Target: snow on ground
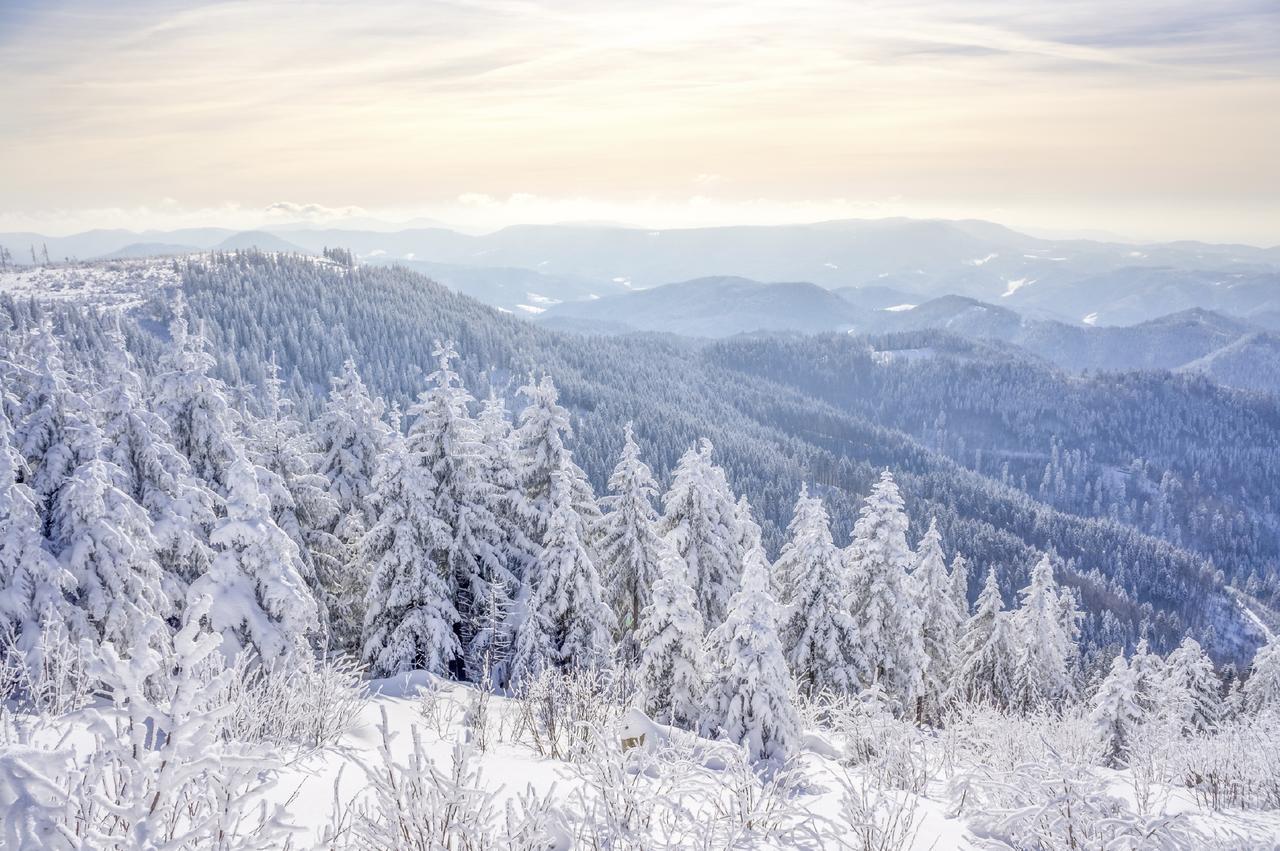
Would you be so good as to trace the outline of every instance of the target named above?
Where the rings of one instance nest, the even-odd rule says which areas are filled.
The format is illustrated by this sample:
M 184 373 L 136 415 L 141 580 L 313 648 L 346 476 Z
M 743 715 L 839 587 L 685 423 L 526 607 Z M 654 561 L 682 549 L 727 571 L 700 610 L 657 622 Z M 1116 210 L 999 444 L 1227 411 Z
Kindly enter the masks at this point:
M 533 305 L 523 304 L 516 304 L 517 308 L 530 314 L 539 314 L 545 312 L 546 308 Z
M 555 849 L 582 847 L 617 829 L 628 813 L 639 833 L 599 846 L 625 848 L 872 848 L 897 851 L 1060 846 L 1006 844 L 1011 824 L 1049 824 L 1051 817 L 1032 812 L 1038 805 L 1053 809 L 1056 765 L 1048 765 L 1043 804 L 1030 781 L 1009 789 L 1008 776 L 988 767 L 963 766 L 975 730 L 930 732 L 887 719 L 847 734 L 808 733 L 789 773 L 751 770 L 723 744 L 655 723 L 632 710 L 602 725 L 602 737 L 584 757 L 554 758 L 538 753 L 521 702 L 492 696 L 485 713 L 486 747 L 477 748 L 475 688 L 416 673 L 370 684 L 370 699 L 338 744 L 301 756 L 286 769 L 271 793 L 310 834 L 300 847 L 314 847 L 332 825 L 347 822 L 374 798 L 375 779 L 387 774 L 382 749 L 384 719 L 393 762 L 406 764 L 417 739 L 429 763 L 446 776 L 464 747 L 469 750 L 479 771 L 475 785 L 492 797 L 494 815 L 533 800 L 548 805 Z M 1274 848 L 1280 839 L 1280 820 L 1275 813 L 1233 810 L 1214 813 L 1200 807 L 1189 790 L 1136 782 L 1131 772 L 1094 768 L 1087 774 L 1088 790 L 1073 805 L 1134 819 L 1139 795 L 1145 799 L 1145 829 L 1171 829 L 1172 843 L 1115 845 L 1124 848 Z M 972 802 L 995 795 L 1011 798 L 1002 810 L 984 811 Z M 1002 732 L 986 730 L 979 716 L 976 736 L 1001 741 Z M 624 752 L 622 738 L 643 735 L 644 743 Z M 863 844 L 870 824 L 877 844 Z
M 1006 291 L 1000 297 L 1009 297 L 1023 287 L 1034 283 L 1036 279 L 1022 278 L 1016 279 L 1007 279 L 1006 282 L 1007 287 Z
M 992 253 L 980 258 L 976 258 L 966 261 L 968 265 L 977 266 L 981 266 L 999 257 L 999 253 Z
M 1095 325 L 1099 317 L 1098 312 L 1092 312 L 1082 317 L 1082 322 L 1087 325 Z
M 147 258 L 83 263 L 58 264 L 46 267 L 24 267 L 0 271 L 0 290 L 16 297 L 55 301 L 84 301 L 107 307 L 130 307 L 141 303 L 159 290 L 179 286 L 179 275 L 174 271 L 172 258 Z
M 912 310 L 919 305 L 905 303 L 884 308 L 881 309 L 888 312 L 899 312 Z

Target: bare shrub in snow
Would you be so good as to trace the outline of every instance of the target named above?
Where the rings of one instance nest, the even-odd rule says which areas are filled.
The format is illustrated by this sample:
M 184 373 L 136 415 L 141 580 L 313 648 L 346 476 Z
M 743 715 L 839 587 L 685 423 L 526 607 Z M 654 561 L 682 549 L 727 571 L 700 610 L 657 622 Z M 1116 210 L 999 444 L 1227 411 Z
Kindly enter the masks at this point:
M 634 691 L 628 678 L 614 672 L 592 669 L 559 671 L 547 669 L 523 683 L 517 704 L 519 712 L 514 738 L 527 742 L 539 755 L 564 760 L 577 760 L 592 751 L 593 730 L 610 728 L 630 706 Z
M 918 797 L 909 793 L 894 792 L 875 787 L 864 778 L 854 778 L 846 774 L 840 781 L 844 791 L 841 800 L 839 828 L 827 838 L 841 847 L 864 851 L 904 851 L 913 847 L 919 830 Z
M 1251 809 L 1280 809 L 1280 712 L 1265 711 L 1255 716 L 1244 716 L 1224 724 L 1217 733 L 1194 736 L 1180 743 L 1175 761 L 1181 782 L 1192 790 L 1201 805 L 1216 810 L 1232 807 Z
M 493 849 L 524 851 L 554 847 L 563 833 L 547 800 L 529 792 L 503 807 L 498 804 L 499 787 L 487 787 L 476 761 L 476 750 L 463 743 L 454 744 L 448 763 L 442 766 L 429 756 L 416 729 L 404 762 L 398 762 L 394 755 L 401 747 L 395 744 L 384 709 L 380 728 L 380 765 L 370 771 L 371 798 L 355 807 L 327 838 L 329 847 L 346 851 L 486 851 Z
M 291 665 L 269 670 L 261 666 L 256 658 L 242 653 L 237 659 L 221 696 L 230 709 L 226 721 L 226 735 L 237 742 L 260 742 L 314 748 L 335 743 L 349 729 L 367 702 L 367 691 L 362 679 L 363 668 L 357 661 L 349 657 L 298 660 Z
M 6 642 L 0 678 L 0 699 L 13 701 L 21 710 L 50 718 L 76 711 L 89 704 L 94 694 L 96 682 L 89 669 L 91 659 L 83 645 L 71 639 L 66 628 L 60 621 L 50 620 L 44 625 L 33 649 L 22 649 L 11 635 Z M 38 660 L 33 668 L 28 662 L 32 659 Z

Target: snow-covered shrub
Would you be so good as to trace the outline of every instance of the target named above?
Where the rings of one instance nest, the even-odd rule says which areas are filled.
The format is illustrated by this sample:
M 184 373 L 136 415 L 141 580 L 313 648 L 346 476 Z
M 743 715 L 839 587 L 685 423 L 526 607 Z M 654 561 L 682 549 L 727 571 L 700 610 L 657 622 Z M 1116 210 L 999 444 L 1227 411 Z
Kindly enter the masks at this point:
M 236 742 L 259 742 L 313 748 L 334 743 L 349 729 L 367 702 L 367 691 L 362 679 L 363 668 L 351 657 L 300 659 L 291 665 L 268 670 L 246 653 L 237 658 L 222 697 L 230 709 L 226 721 L 226 735 Z
M 434 676 L 426 679 L 417 692 L 417 709 L 426 724 L 441 738 L 446 737 L 461 709 L 460 704 L 451 697 L 449 686 L 442 680 Z
M 87 727 L 69 728 L 52 720 L 39 723 L 53 726 L 25 737 L 22 748 L 6 748 L 0 763 L 0 797 L 5 848 L 98 849 L 117 851 L 170 848 L 265 849 L 285 847 L 293 830 L 285 824 L 283 807 L 266 803 L 281 761 L 264 747 L 224 741 L 220 734 L 226 709 L 216 698 L 230 672 L 223 670 L 212 680 L 191 673 L 217 658 L 218 636 L 196 634 L 198 618 L 174 637 L 176 657 L 171 665 L 152 650 L 147 636 L 141 635 L 130 659 L 121 657 L 110 643 L 101 645 L 90 672 L 110 698 L 110 704 L 82 711 Z M 60 727 L 72 734 L 63 739 L 46 735 Z
M 1280 712 L 1273 711 L 1239 718 L 1222 725 L 1218 732 L 1196 736 L 1181 742 L 1175 759 L 1180 781 L 1192 790 L 1200 804 L 1216 810 L 1231 807 L 1254 809 L 1280 809 Z
M 529 792 L 504 808 L 498 804 L 498 788 L 487 786 L 476 762 L 476 751 L 465 743 L 455 743 L 448 763 L 442 766 L 428 754 L 416 729 L 403 763 L 393 756 L 404 748 L 395 742 L 384 709 L 380 729 L 379 764 L 369 773 L 371 799 L 362 801 L 345 815 L 347 823 L 332 828 L 326 842 L 330 848 L 353 851 L 527 851 L 555 847 L 563 833 L 547 800 Z
M 832 838 L 842 847 L 862 851 L 904 851 L 913 847 L 919 830 L 918 798 L 911 793 L 892 792 L 883 788 L 877 788 L 865 778 L 855 778 L 846 774 L 840 781 L 843 788 L 838 831 Z
M 24 650 L 11 638 L 5 647 L 0 670 L 0 701 L 13 701 L 22 711 L 52 718 L 81 709 L 91 701 L 97 683 L 89 670 L 90 659 L 83 645 L 72 640 L 63 624 L 53 619 L 45 624 L 31 650 Z M 29 662 L 36 659 L 34 667 Z
M 931 734 L 910 722 L 896 718 L 882 690 L 874 687 L 854 696 L 827 693 L 805 703 L 806 728 L 820 727 L 830 731 L 842 739 L 845 753 L 844 762 L 873 777 L 881 788 L 903 790 L 914 793 L 921 793 L 940 769 L 940 754 L 930 744 Z
M 1205 840 L 1180 816 L 1143 816 L 1132 811 L 1124 800 L 1107 792 L 1104 778 L 1090 767 L 1057 759 L 1026 763 L 1007 771 L 984 767 L 959 775 L 951 785 L 958 815 L 965 817 L 969 830 L 995 847 L 1053 849 L 1123 848 L 1128 849 L 1175 849 L 1208 847 Z
M 517 740 L 526 740 L 539 755 L 564 760 L 578 760 L 591 751 L 593 730 L 611 728 L 628 708 L 635 694 L 628 677 L 616 672 L 589 669 L 559 671 L 547 669 L 524 683 L 518 699 L 519 713 L 514 735 Z

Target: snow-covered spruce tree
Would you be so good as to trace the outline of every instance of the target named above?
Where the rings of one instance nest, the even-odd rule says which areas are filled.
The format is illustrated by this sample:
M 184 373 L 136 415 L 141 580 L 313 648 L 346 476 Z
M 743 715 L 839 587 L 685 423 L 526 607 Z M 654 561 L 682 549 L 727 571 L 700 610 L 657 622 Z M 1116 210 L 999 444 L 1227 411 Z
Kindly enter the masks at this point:
M 750 759 L 782 762 L 798 749 L 801 729 L 793 701 L 793 686 L 777 631 L 776 614 L 777 605 L 770 592 L 768 566 L 762 550 L 757 548 L 746 554 L 739 588 L 730 600 L 726 620 L 708 635 L 706 665 L 708 687 L 703 706 L 701 725 L 703 735 L 727 739 L 744 747 Z
M 975 606 L 975 611 L 963 626 L 957 646 L 955 670 L 946 697 L 949 702 L 966 702 L 1003 708 L 1008 706 L 1013 692 L 1014 670 L 1016 652 L 1010 614 L 1003 611 L 1003 601 L 996 577 L 995 567 L 991 567 Z
M 260 406 L 261 416 L 250 418 L 247 446 L 251 460 L 257 465 L 260 488 L 269 501 L 273 520 L 297 546 L 301 561 L 303 578 L 316 601 L 319 627 L 317 637 L 326 647 L 336 650 L 354 649 L 357 644 L 360 624 L 354 620 L 357 613 L 351 610 L 352 590 L 346 587 L 349 579 L 343 545 L 331 531 L 338 518 L 338 502 L 328 493 L 328 480 L 317 472 L 319 457 L 311 445 L 311 437 L 290 414 L 291 403 L 283 394 L 277 366 L 273 359 L 268 365 Z
M 924 650 L 927 658 L 924 674 L 923 716 L 936 721 L 941 711 L 943 698 L 951 679 L 959 636 L 967 616 L 967 607 L 962 608 L 957 604 L 955 584 L 946 569 L 940 534 L 934 519 L 919 543 L 915 555 L 915 566 L 911 578 L 921 619 Z
M 107 353 L 110 377 L 95 397 L 102 424 L 102 453 L 118 474 L 115 484 L 145 509 L 153 522 L 157 560 L 166 592 L 172 600 L 176 612 L 181 610 L 188 584 L 207 570 L 213 556 L 207 539 L 215 519 L 215 506 L 219 501 L 209 487 L 194 476 L 187 460 L 168 440 L 169 427 L 160 417 L 146 409 L 141 378 L 135 373 L 122 339 L 116 335 Z
M 1174 732 L 1183 736 L 1216 731 L 1223 718 L 1224 714 L 1221 682 L 1208 656 L 1194 639 L 1187 637 L 1166 659 L 1158 704 L 1159 712 Z
M 1145 722 L 1145 712 L 1139 704 L 1137 675 L 1121 653 L 1114 660 L 1110 670 L 1093 699 L 1090 717 L 1097 735 L 1103 744 L 1107 762 L 1114 767 L 1122 766 L 1127 762 L 1129 747 L 1138 730 Z
M 549 666 L 578 670 L 602 668 L 612 659 L 612 637 L 616 622 L 605 598 L 598 571 L 584 542 L 583 521 L 573 505 L 575 486 L 572 472 L 562 470 L 553 473 L 549 500 L 551 515 L 525 606 L 528 614 L 517 629 L 516 650 L 513 666 L 521 678 Z M 525 649 L 544 647 L 550 652 L 549 660 L 528 659 L 524 655 Z M 545 633 L 547 641 L 521 637 L 519 633 L 527 629 Z
M 525 537 L 537 548 L 544 541 L 552 513 L 564 498 L 581 519 L 585 533 L 583 540 L 593 551 L 601 518 L 592 488 L 585 474 L 574 460 L 566 442 L 573 434 L 568 411 L 558 403 L 558 392 L 549 375 L 522 387 L 519 392 L 528 401 L 518 417 L 518 424 L 511 436 L 520 484 L 525 496 L 520 506 Z M 560 472 L 567 473 L 568 494 L 553 494 L 553 477 Z
M 1160 657 L 1150 651 L 1148 642 L 1144 637 L 1139 642 L 1128 662 L 1132 672 L 1136 688 L 1136 700 L 1146 720 L 1152 717 L 1157 713 L 1161 696 L 1161 687 L 1165 678 L 1164 662 Z
M 402 439 L 393 440 L 379 468 L 372 500 L 378 517 L 360 543 L 358 558 L 370 579 L 365 605 L 362 654 L 374 676 L 391 676 L 418 668 L 441 676 L 460 658 L 461 650 L 455 630 L 458 619 L 444 566 L 431 557 L 445 548 L 450 532 L 433 512 L 433 482 L 428 468 L 416 462 Z
M 330 493 L 338 504 L 339 519 L 332 531 L 353 551 L 366 530 L 377 520 L 371 498 L 374 493 L 380 458 L 392 442 L 393 430 L 383 419 L 385 404 L 369 393 L 352 360 L 344 361 L 341 375 L 331 378 L 331 388 L 326 406 L 313 427 L 320 459 L 318 471 L 328 479 Z
M 240 453 L 226 470 L 225 516 L 218 520 L 210 536 L 215 555 L 208 571 L 188 588 L 189 613 L 200 611 L 189 607 L 205 596 L 212 602 L 202 617 L 204 625 L 222 638 L 221 649 L 228 660 L 249 649 L 269 668 L 309 655 L 309 637 L 318 627 L 317 606 L 301 574 L 304 569 L 297 546 L 272 519 L 270 503 L 260 491 L 256 467 Z
M 721 623 L 726 616 L 729 599 L 739 585 L 743 558 L 742 542 L 743 526 L 738 517 L 738 509 L 723 470 L 712 463 L 712 444 L 704 439 L 681 457 L 675 470 L 670 488 L 663 498 L 664 512 L 659 525 L 659 533 L 669 538 L 688 567 L 689 579 L 701 615 L 708 626 Z
M 1054 581 L 1052 563 L 1046 553 L 1033 568 L 1029 585 L 1019 592 L 1022 602 L 1013 617 L 1018 650 L 1013 700 L 1013 707 L 1022 712 L 1033 712 L 1053 708 L 1075 693 L 1072 670 L 1078 651 L 1065 611 L 1061 590 Z
M 636 685 L 643 694 L 646 711 L 657 721 L 690 729 L 699 722 L 704 688 L 703 658 L 704 624 L 697 610 L 684 563 L 670 543 L 659 539 L 659 575 L 653 584 L 650 600 L 643 610 L 635 638 L 640 650 Z
M 406 441 L 410 463 L 426 469 L 431 486 L 425 508 L 447 533 L 436 541 L 427 558 L 442 569 L 459 619 L 457 625 L 459 644 L 469 659 L 468 667 L 474 671 L 479 665 L 484 643 L 472 646 L 493 605 L 502 603 L 491 595 L 512 582 L 508 559 L 508 534 L 493 511 L 497 497 L 482 472 L 482 435 L 468 408 L 473 400 L 453 367 L 458 357 L 451 343 L 436 343 L 433 353 L 439 365 L 429 378 L 430 386 L 408 412 L 413 419 Z
M 31 670 L 38 670 L 42 661 L 39 657 L 41 632 L 49 622 L 71 624 L 73 614 L 68 596 L 76 580 L 51 554 L 48 542 L 41 533 L 41 523 L 34 495 L 23 480 L 24 461 L 12 443 L 12 429 L 7 416 L 0 407 L 0 641 L 13 640 Z
M 864 673 L 859 667 L 859 636 L 848 609 L 849 583 L 841 553 L 832 540 L 827 512 L 821 498 L 808 496 L 807 487 L 802 486 L 780 555 L 773 572 L 778 586 L 786 595 L 781 602 L 780 638 L 791 671 L 800 689 L 814 696 L 826 691 L 849 693 L 856 691 Z
M 155 559 L 156 543 L 151 531 L 153 524 L 143 508 L 113 484 L 120 474 L 111 463 L 96 458 L 79 465 L 58 493 L 50 525 L 50 546 L 74 581 L 70 597 L 79 612 L 69 625 L 72 636 L 129 647 L 137 645 L 139 635 L 150 631 L 161 644 L 155 648 L 163 651 L 167 632 L 162 622 L 174 612 L 174 603 L 164 590 L 160 568 Z
M 27 481 L 36 497 L 44 534 L 49 535 L 49 527 L 60 490 L 65 487 L 76 468 L 96 457 L 100 447 L 100 436 L 87 400 L 72 388 L 62 360 L 60 348 L 50 326 L 45 322 L 36 333 L 32 352 L 37 368 L 26 377 L 30 385 L 24 388 L 26 398 L 20 406 L 25 415 L 15 426 L 14 443 L 26 461 Z
M 954 609 L 961 613 L 962 619 L 967 619 L 970 613 L 970 607 L 968 597 L 969 573 L 969 564 L 963 555 L 957 553 L 953 558 L 949 575 L 949 593 Z
M 203 334 L 189 332 L 184 306 L 179 302 L 170 326 L 171 342 L 161 361 L 160 370 L 154 381 L 153 410 L 168 425 L 173 446 L 186 457 L 194 474 L 222 498 L 228 495 L 230 469 L 243 453 L 242 443 L 237 433 L 223 383 L 211 375 L 216 360 L 208 351 L 208 343 Z
M 1256 652 L 1251 668 L 1250 675 L 1243 688 L 1244 705 L 1247 710 L 1257 712 L 1264 709 L 1280 707 L 1280 635 L 1272 637 L 1270 641 Z
M 649 467 L 641 460 L 631 423 L 627 423 L 624 429 L 624 448 L 607 484 L 612 495 L 601 500 L 606 512 L 602 523 L 599 544 L 601 568 L 618 625 L 619 656 L 627 664 L 633 664 L 639 659 L 641 648 L 635 634 L 641 619 L 641 614 L 650 601 L 652 588 L 660 572 L 662 542 L 657 533 L 657 516 L 653 501 L 657 492 L 657 484 Z
M 859 668 L 864 672 L 864 688 L 879 683 L 902 711 L 914 712 L 916 699 L 922 692 L 927 661 L 923 643 L 920 615 L 908 576 L 912 555 L 906 540 L 907 520 L 899 490 L 887 469 L 863 503 L 853 530 L 851 543 L 844 553 L 851 584 L 852 610 L 860 644 Z
M 495 686 L 505 681 L 513 637 L 511 615 L 519 582 L 536 553 L 536 546 L 525 537 L 520 518 L 526 515 L 520 508 L 525 504 L 525 497 L 518 480 L 516 463 L 511 443 L 511 426 L 504 402 L 491 391 L 476 421 L 480 432 L 478 472 L 491 513 L 501 528 L 504 545 L 504 573 L 493 577 L 484 590 L 484 599 L 480 606 L 482 618 L 464 655 L 469 680 L 479 682 L 487 675 Z

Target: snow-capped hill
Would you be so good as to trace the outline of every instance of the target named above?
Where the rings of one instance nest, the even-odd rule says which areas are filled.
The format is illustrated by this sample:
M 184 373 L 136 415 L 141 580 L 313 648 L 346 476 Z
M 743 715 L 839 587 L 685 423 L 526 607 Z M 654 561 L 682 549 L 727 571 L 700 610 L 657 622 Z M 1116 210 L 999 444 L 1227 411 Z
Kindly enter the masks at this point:
M 180 286 L 180 276 L 171 261 L 154 258 L 142 259 L 125 259 L 107 262 L 58 264 L 46 267 L 34 266 L 0 271 L 0 291 L 18 298 L 59 301 L 72 300 L 97 306 L 116 307 L 130 307 L 140 303 L 159 291 Z

